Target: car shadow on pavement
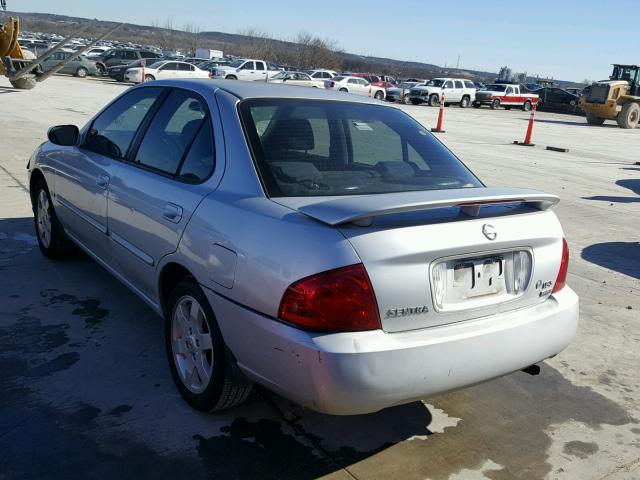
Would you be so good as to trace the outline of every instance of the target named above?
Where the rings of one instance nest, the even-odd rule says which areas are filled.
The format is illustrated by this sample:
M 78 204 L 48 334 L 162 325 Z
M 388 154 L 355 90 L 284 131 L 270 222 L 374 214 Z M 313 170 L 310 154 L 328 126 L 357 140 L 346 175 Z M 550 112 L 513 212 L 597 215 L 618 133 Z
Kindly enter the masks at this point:
M 637 197 L 629 196 L 614 196 L 606 195 L 587 197 L 583 197 L 584 199 L 589 200 L 604 201 L 618 203 L 636 203 L 640 202 L 640 179 L 623 179 L 616 181 L 616 185 L 631 190 Z
M 598 126 L 591 125 L 585 122 L 587 120 L 579 121 L 581 120 L 573 121 L 557 120 L 536 118 L 535 121 L 537 123 L 543 123 L 563 125 L 576 126 L 582 126 L 596 128 L 620 128 L 615 124 L 605 124 Z M 528 121 L 528 119 L 523 119 L 523 121 Z
M 603 267 L 619 272 L 640 280 L 640 242 L 606 242 L 588 246 L 584 248 L 581 255 L 583 259 Z
M 357 417 L 332 417 L 303 410 L 277 395 L 258 389 L 243 406 L 215 414 L 203 414 L 188 407 L 181 399 L 170 376 L 165 355 L 162 320 L 99 265 L 82 253 L 67 261 L 49 261 L 40 254 L 31 218 L 0 219 L 0 442 L 0 471 L 9 478 L 67 478 L 79 472 L 92 472 L 92 478 L 226 478 L 311 479 L 335 472 L 414 436 L 426 436 L 433 417 L 421 401 Z M 328 445 L 325 435 L 335 440 Z M 31 445 L 37 437 L 37 449 Z

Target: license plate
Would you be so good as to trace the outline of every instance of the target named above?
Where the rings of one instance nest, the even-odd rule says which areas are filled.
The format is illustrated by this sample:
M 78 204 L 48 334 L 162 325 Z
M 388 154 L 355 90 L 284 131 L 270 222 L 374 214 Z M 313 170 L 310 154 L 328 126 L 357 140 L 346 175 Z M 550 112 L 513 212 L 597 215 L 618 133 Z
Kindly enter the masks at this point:
M 454 263 L 453 268 L 452 283 L 448 289 L 447 295 L 451 300 L 469 298 L 502 293 L 505 289 L 504 266 L 504 259 L 501 257 L 490 257 L 492 258 L 467 259 Z

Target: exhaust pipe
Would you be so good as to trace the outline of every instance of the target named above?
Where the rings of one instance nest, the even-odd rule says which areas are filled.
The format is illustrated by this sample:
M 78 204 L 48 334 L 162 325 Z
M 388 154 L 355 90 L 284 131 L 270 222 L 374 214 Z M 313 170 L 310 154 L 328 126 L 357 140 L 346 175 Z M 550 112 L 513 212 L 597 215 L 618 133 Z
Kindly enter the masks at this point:
M 528 374 L 532 376 L 536 376 L 540 374 L 541 369 L 539 365 L 535 364 L 534 364 L 522 369 L 521 371 Z

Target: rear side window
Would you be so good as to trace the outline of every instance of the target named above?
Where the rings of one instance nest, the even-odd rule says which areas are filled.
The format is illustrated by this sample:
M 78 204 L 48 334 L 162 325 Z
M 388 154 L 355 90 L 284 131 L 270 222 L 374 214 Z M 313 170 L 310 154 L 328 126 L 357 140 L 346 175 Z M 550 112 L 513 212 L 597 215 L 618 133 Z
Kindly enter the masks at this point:
M 152 121 L 141 143 L 136 156 L 136 160 L 139 164 L 169 175 L 176 175 L 183 158 L 193 142 L 208 114 L 208 110 L 204 100 L 192 93 L 177 89 L 172 91 Z
M 466 88 L 475 89 L 475 85 L 470 81 L 464 81 L 465 86 Z
M 150 109 L 161 94 L 164 89 L 149 87 L 134 90 L 114 102 L 94 121 L 85 140 L 84 147 L 97 153 L 117 158 L 123 158 L 126 154 L 137 131 Z
M 463 83 L 462 81 L 455 81 L 455 88 L 461 89 L 464 88 Z
M 419 124 L 407 115 L 396 109 L 374 105 L 314 100 L 254 99 L 241 102 L 240 110 L 246 134 L 264 187 L 269 196 L 330 196 L 478 187 L 482 185 L 472 173 L 449 151 Z
M 215 166 L 215 160 L 213 134 L 211 122 L 207 118 L 202 125 L 192 145 L 183 162 L 178 175 L 181 180 L 191 183 L 200 183 L 207 179 L 213 171 Z

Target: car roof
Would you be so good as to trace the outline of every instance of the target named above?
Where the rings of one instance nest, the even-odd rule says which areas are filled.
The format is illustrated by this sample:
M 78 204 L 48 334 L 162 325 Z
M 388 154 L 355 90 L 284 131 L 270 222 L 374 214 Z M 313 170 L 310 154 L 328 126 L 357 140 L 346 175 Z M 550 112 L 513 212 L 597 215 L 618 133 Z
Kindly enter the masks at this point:
M 383 105 L 393 108 L 391 104 L 386 104 L 372 98 L 362 96 L 346 95 L 342 92 L 327 89 L 311 88 L 304 86 L 295 86 L 283 84 L 271 84 L 261 81 L 217 80 L 208 79 L 178 79 L 174 80 L 163 80 L 140 84 L 137 88 L 144 88 L 148 86 L 162 86 L 191 89 L 205 95 L 207 90 L 213 93 L 219 89 L 229 93 L 242 100 L 254 98 L 283 98 L 339 101 L 353 103 L 366 103 L 378 105 Z

